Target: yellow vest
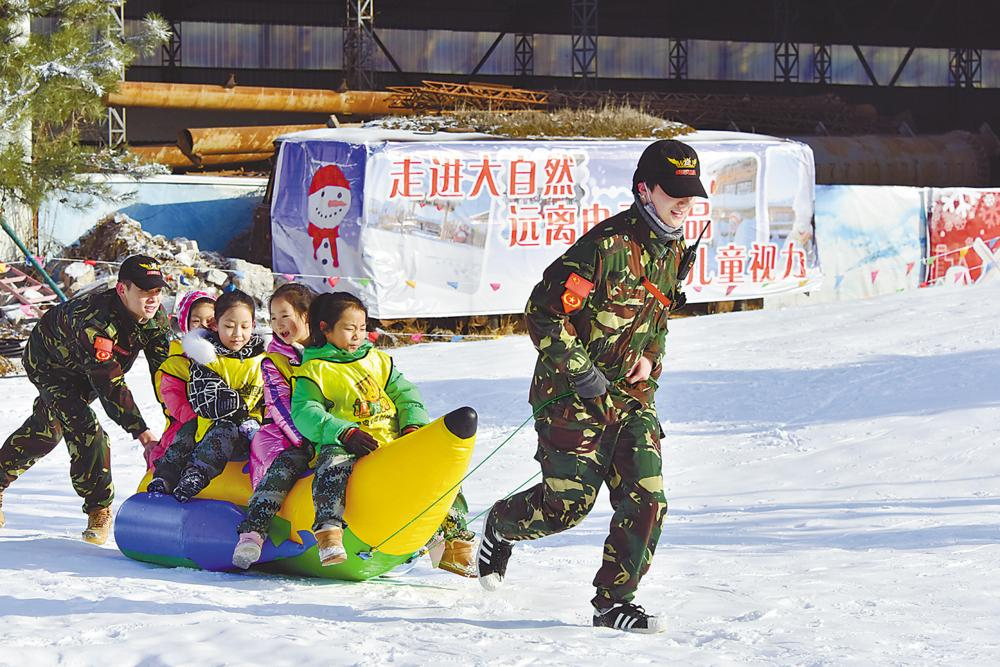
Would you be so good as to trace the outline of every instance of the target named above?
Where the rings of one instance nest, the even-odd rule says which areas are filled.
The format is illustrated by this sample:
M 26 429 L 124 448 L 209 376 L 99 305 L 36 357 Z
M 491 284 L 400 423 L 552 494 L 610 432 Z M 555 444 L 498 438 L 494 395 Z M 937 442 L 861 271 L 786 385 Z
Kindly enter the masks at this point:
M 392 357 L 372 347 L 365 356 L 354 361 L 341 363 L 322 359 L 310 359 L 292 371 L 295 378 L 308 378 L 319 388 L 327 402 L 327 411 L 338 419 L 357 423 L 361 428 L 384 445 L 397 437 L 398 428 L 396 407 L 385 391 L 392 368 Z
M 218 373 L 226 384 L 237 391 L 243 400 L 249 412 L 249 417 L 262 421 L 263 395 L 264 391 L 261 364 L 264 358 L 262 354 L 248 359 L 241 359 L 219 356 L 211 363 L 207 367 Z M 196 438 L 199 443 L 213 422 L 209 420 L 199 416 Z

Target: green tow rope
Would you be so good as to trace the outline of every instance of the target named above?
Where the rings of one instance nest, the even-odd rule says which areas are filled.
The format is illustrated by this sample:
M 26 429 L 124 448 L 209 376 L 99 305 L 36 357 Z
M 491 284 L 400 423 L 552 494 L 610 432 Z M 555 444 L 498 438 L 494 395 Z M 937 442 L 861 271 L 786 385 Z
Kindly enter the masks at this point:
M 541 410 L 553 403 L 574 394 L 573 390 L 569 391 L 546 401 L 533 411 L 531 416 L 527 419 L 512 432 L 478 464 L 471 469 L 466 475 L 437 499 L 392 534 L 367 551 L 359 552 L 358 556 L 364 560 L 368 560 L 386 543 L 405 529 L 444 499 L 453 491 L 461 486 L 463 482 L 471 476 L 502 448 L 525 426 L 534 419 Z M 504 497 L 508 497 L 533 480 L 541 472 L 538 472 Z M 484 514 L 485 510 L 470 521 L 474 521 Z M 423 550 L 414 555 L 419 555 Z

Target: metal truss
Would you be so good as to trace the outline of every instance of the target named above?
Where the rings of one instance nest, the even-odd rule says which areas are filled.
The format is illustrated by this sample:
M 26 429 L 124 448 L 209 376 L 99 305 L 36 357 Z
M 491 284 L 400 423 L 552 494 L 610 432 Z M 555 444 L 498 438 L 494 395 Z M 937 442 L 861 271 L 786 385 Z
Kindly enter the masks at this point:
M 170 32 L 169 41 L 161 46 L 161 66 L 169 68 L 177 68 L 181 66 L 181 48 L 182 44 L 181 33 L 181 25 L 180 21 L 174 20 L 169 20 Z
M 674 39 L 670 41 L 668 78 L 679 80 L 684 80 L 688 78 L 688 40 L 684 39 Z
M 534 73 L 534 58 L 533 37 L 533 33 L 516 33 L 514 47 L 514 76 L 532 76 Z
M 814 77 L 815 83 L 824 84 L 828 84 L 832 83 L 832 56 L 829 44 L 816 44 L 814 54 Z
M 107 139 L 108 145 L 112 148 L 116 148 L 125 144 L 127 138 L 126 111 L 124 107 L 107 106 L 107 126 L 108 130 Z M 124 0 L 109 5 L 109 10 L 114 21 L 113 32 L 112 36 L 124 41 L 125 35 Z M 120 79 L 125 80 L 125 69 L 123 65 L 120 69 Z
M 977 48 L 958 48 L 949 50 L 949 84 L 954 87 L 973 88 L 982 87 L 982 50 Z
M 347 0 L 347 18 L 344 30 L 343 53 L 345 78 L 349 87 L 355 90 L 375 90 L 374 51 L 375 38 L 373 34 L 374 26 L 374 0 Z
M 584 88 L 596 79 L 598 74 L 597 48 L 598 28 L 598 0 L 571 0 L 572 60 L 572 77 L 582 79 Z
M 499 85 L 467 84 L 430 81 L 423 81 L 421 86 L 396 86 L 386 88 L 396 95 L 389 107 L 408 109 L 416 111 L 439 111 L 461 108 L 487 110 L 516 110 L 543 109 L 547 107 L 549 94 L 545 92 L 522 89 Z
M 774 62 L 774 80 L 781 82 L 796 82 L 799 78 L 799 44 L 791 42 L 776 42 L 774 50 L 775 57 Z

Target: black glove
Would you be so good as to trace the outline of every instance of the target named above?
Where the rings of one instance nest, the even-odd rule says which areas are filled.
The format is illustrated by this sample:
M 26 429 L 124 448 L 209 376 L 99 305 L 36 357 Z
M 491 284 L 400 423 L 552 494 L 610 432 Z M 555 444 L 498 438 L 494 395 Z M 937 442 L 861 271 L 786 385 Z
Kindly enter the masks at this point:
M 571 385 L 578 396 L 583 399 L 592 399 L 603 395 L 608 391 L 609 382 L 603 373 L 593 364 L 589 370 L 581 374 L 570 377 Z
M 379 446 L 378 441 L 369 434 L 359 428 L 352 428 L 340 437 L 343 448 L 353 455 L 359 458 L 364 456 L 376 450 Z
M 677 290 L 674 295 L 674 298 L 669 309 L 671 313 L 681 310 L 686 305 L 687 301 L 685 292 L 681 290 Z
M 246 417 L 242 414 L 246 409 L 242 399 L 237 391 L 225 384 L 224 380 L 212 370 L 198 363 L 192 363 L 190 380 L 187 385 L 187 397 L 194 412 L 198 415 L 214 421 L 229 418 L 234 420 L 238 424 Z

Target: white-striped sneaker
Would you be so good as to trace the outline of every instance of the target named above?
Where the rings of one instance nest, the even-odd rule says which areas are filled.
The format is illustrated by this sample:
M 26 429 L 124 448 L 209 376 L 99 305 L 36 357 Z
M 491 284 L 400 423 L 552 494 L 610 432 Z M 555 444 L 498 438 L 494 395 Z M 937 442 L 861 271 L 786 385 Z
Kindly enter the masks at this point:
M 479 581 L 483 588 L 488 591 L 493 591 L 500 587 L 504 578 L 508 561 L 511 555 L 513 543 L 501 536 L 495 528 L 492 510 L 487 517 L 476 556 Z
M 604 610 L 595 610 L 593 620 L 593 627 L 606 627 L 628 632 L 651 634 L 662 632 L 665 628 L 657 617 L 647 614 L 642 607 L 631 603 L 622 603 Z

